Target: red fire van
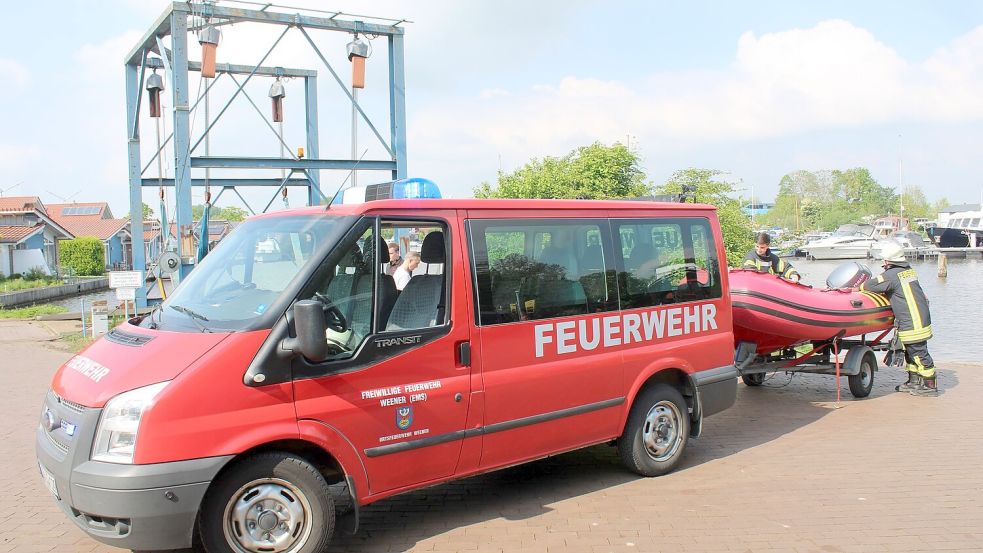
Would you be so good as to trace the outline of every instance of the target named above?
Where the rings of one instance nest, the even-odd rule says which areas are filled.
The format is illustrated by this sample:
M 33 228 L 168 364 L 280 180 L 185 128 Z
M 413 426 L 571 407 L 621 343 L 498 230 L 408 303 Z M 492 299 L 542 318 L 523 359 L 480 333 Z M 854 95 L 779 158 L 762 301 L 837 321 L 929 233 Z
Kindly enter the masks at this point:
M 45 399 L 36 441 L 41 476 L 63 512 L 92 537 L 113 546 L 142 550 L 177 549 L 199 543 L 209 552 L 324 552 L 337 522 L 334 489 L 346 490 L 352 505 L 343 519 L 357 527 L 358 507 L 405 491 L 613 440 L 628 469 L 649 477 L 672 470 L 704 418 L 731 406 L 736 394 L 731 311 L 721 234 L 714 209 L 706 205 L 608 201 L 452 200 L 386 200 L 361 204 L 291 210 L 250 218 L 222 242 L 154 312 L 119 326 L 59 369 Z M 403 266 L 392 267 L 387 245 L 412 229 L 420 251 L 402 252 Z

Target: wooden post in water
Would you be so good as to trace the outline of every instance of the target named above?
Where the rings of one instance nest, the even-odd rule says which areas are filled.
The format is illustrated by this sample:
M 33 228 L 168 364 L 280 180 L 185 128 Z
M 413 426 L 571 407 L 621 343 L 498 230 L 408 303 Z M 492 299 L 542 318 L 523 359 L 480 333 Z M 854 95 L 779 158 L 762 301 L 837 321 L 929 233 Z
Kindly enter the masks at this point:
M 939 253 L 938 258 L 938 265 L 937 263 L 938 271 L 938 278 L 947 278 L 947 255 Z

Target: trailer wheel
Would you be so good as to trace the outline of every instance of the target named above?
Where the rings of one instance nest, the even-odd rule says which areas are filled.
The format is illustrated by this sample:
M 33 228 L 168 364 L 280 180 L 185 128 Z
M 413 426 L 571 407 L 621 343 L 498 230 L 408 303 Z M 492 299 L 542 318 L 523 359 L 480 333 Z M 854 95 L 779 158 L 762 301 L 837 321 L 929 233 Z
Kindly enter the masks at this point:
M 753 387 L 760 386 L 764 383 L 765 379 L 765 373 L 753 373 L 749 374 L 742 375 L 742 380 L 745 385 Z
M 868 396 L 872 389 L 874 378 L 874 372 L 876 368 L 876 358 L 871 354 L 865 354 L 861 361 L 858 374 L 849 376 L 848 378 L 849 388 L 853 396 L 857 398 L 864 398 Z
M 335 509 L 328 485 L 318 470 L 305 460 L 287 453 L 270 452 L 243 459 L 214 482 L 203 503 L 199 523 L 201 541 L 207 553 L 322 553 L 326 551 L 333 532 L 335 521 Z
M 677 389 L 666 384 L 658 384 L 642 391 L 632 406 L 624 432 L 618 441 L 618 451 L 623 463 L 630 470 L 644 476 L 658 476 L 672 471 L 681 458 L 688 440 L 690 425 L 688 410 L 684 399 Z

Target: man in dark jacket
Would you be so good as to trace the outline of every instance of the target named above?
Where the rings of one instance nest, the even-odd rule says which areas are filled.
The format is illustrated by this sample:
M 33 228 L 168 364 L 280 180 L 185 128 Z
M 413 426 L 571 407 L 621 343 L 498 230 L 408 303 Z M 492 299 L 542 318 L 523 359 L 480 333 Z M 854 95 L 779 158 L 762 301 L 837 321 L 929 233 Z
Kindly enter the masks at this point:
M 884 294 L 890 302 L 894 314 L 898 337 L 903 345 L 908 374 L 908 381 L 896 387 L 896 391 L 905 392 L 921 396 L 936 396 L 938 392 L 935 367 L 927 347 L 927 340 L 932 337 L 931 320 L 928 301 L 919 283 L 915 272 L 906 261 L 903 246 L 893 241 L 888 241 L 880 249 L 880 256 L 883 260 L 885 271 L 877 277 L 861 284 L 860 291 Z
M 770 250 L 770 236 L 767 232 L 758 233 L 755 249 L 751 251 L 745 256 L 742 267 L 746 269 L 751 269 L 760 272 L 765 272 L 781 276 L 783 278 L 796 283 L 800 281 L 800 275 L 791 265 L 780 258 Z

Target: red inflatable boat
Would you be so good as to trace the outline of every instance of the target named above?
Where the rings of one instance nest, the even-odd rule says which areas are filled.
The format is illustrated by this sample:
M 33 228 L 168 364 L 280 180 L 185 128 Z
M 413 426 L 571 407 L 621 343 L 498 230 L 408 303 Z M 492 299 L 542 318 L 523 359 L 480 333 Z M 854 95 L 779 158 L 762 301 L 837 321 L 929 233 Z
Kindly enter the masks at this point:
M 774 275 L 747 270 L 732 269 L 729 274 L 734 326 L 735 343 L 750 342 L 757 344 L 757 354 L 762 355 L 802 343 L 828 340 L 842 332 L 841 338 L 883 331 L 893 326 L 893 313 L 886 299 L 876 294 L 838 290 L 818 289 L 784 280 Z

